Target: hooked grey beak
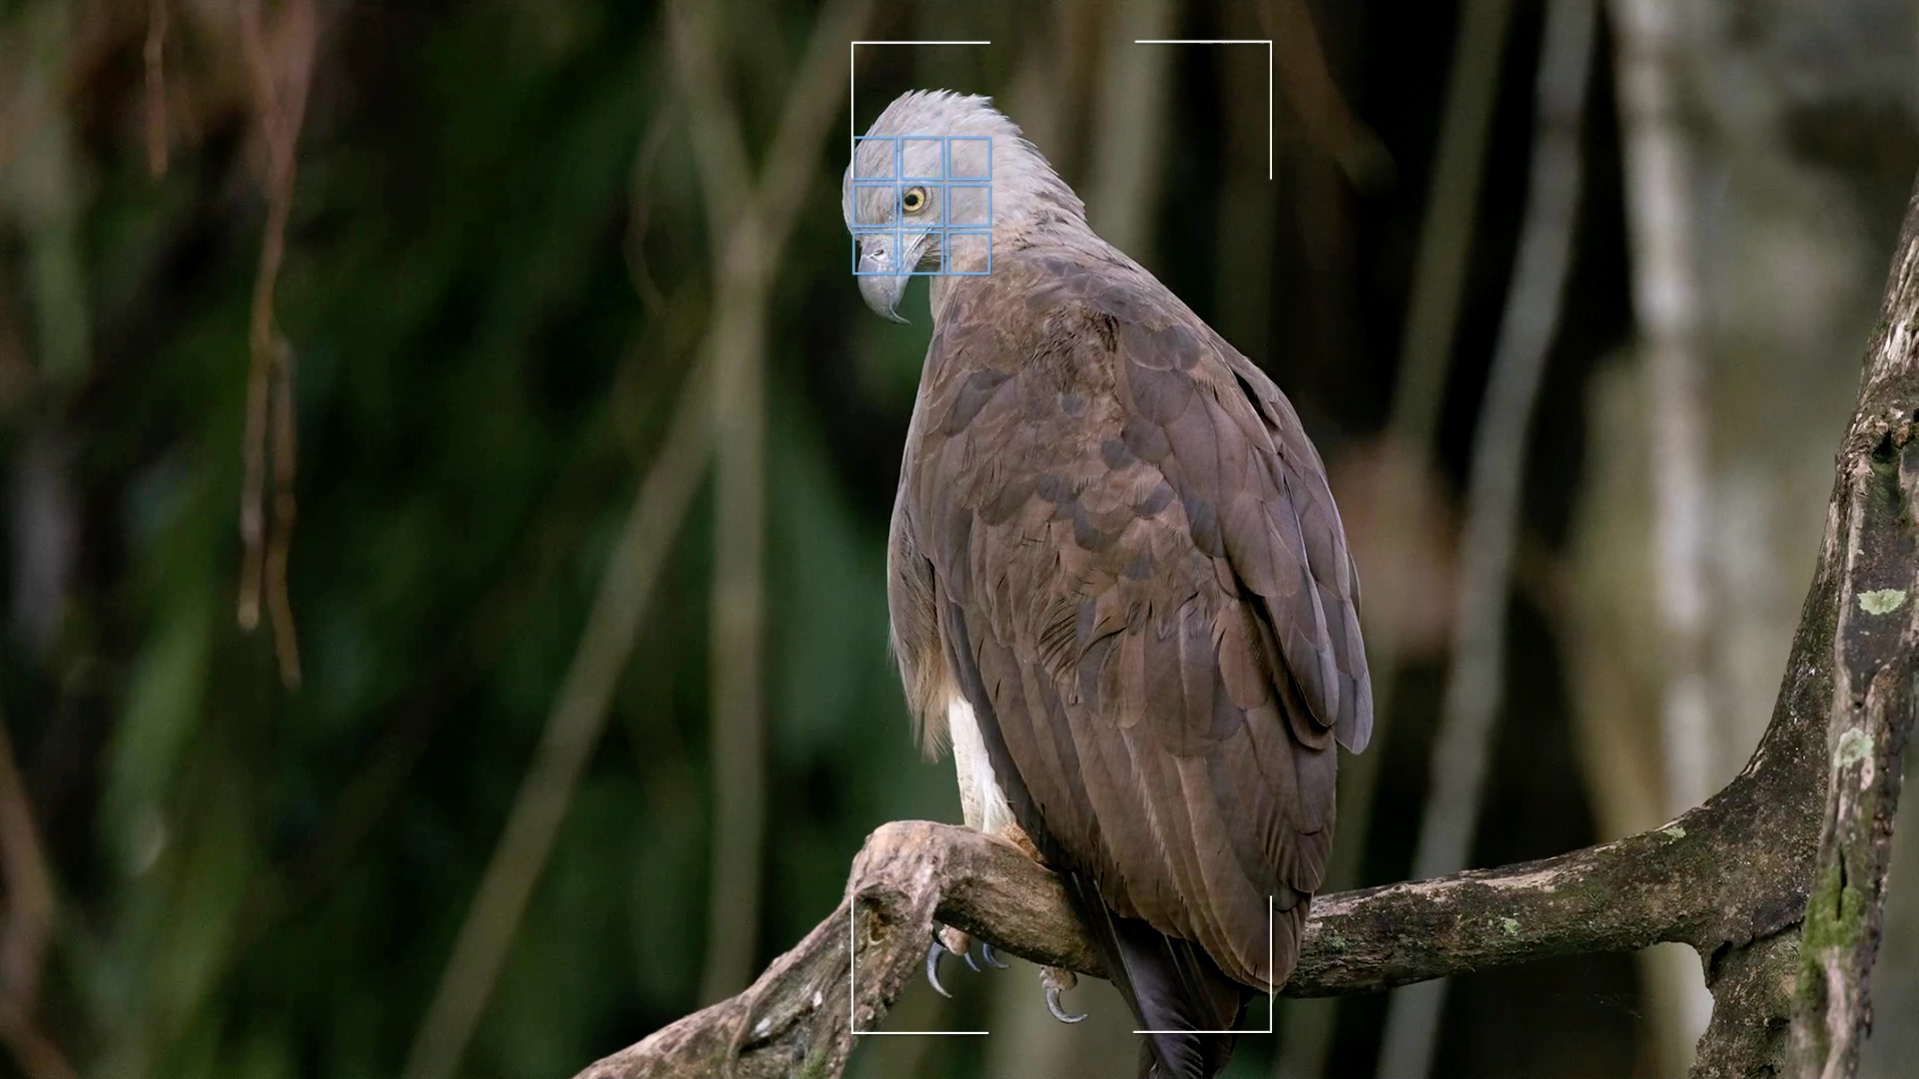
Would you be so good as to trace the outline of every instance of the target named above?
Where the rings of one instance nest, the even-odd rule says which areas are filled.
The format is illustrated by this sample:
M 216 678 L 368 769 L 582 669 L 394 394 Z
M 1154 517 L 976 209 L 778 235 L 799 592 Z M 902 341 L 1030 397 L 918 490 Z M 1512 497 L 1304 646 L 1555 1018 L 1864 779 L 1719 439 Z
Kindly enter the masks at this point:
M 866 304 L 876 313 L 894 322 L 903 323 L 907 321 L 896 312 L 910 279 L 910 270 L 917 259 L 920 245 L 919 240 L 906 240 L 899 262 L 894 262 L 889 251 L 890 236 L 870 235 L 860 239 L 858 288 Z M 895 272 L 886 272 L 901 266 L 906 269 Z

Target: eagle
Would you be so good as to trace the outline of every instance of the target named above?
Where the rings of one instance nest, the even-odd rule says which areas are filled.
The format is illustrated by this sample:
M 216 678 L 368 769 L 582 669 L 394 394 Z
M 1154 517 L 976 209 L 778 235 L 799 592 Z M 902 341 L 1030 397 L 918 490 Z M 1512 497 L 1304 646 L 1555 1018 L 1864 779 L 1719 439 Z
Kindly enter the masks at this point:
M 1092 231 L 1081 200 L 989 97 L 917 90 L 894 99 L 854 147 L 841 192 L 859 290 L 868 307 L 892 320 L 912 275 L 929 276 L 932 333 L 910 421 L 890 529 L 887 565 L 891 641 L 921 744 L 930 757 L 951 745 L 965 824 L 1010 842 L 1060 874 L 1114 981 L 1145 1031 L 1141 1076 L 1212 1077 L 1228 1062 L 1241 1012 L 1293 972 L 1311 897 L 1321 886 L 1333 838 L 1337 744 L 1358 753 L 1371 737 L 1372 695 L 1358 616 L 1359 580 L 1321 459 L 1284 394 L 1152 274 Z M 1071 973 L 1043 972 L 1053 1014 L 1070 1022 L 1057 1003 Z M 953 942 L 936 936 L 926 963 L 936 989 L 935 961 Z

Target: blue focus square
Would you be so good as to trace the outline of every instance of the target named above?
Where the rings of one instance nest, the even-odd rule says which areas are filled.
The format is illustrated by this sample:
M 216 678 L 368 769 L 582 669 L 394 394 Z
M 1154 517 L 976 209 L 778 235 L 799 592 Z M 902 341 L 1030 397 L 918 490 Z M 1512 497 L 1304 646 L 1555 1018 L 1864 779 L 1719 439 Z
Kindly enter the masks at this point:
M 946 169 L 946 140 L 938 136 L 899 136 L 899 153 L 901 165 L 901 179 L 905 181 L 937 184 L 944 181 Z
M 949 182 L 945 187 L 943 204 L 945 209 L 943 223 L 950 227 L 988 228 L 992 223 L 991 186 L 985 183 L 971 183 Z
M 885 208 L 889 224 L 891 219 L 899 210 L 899 202 L 902 185 L 898 180 L 854 180 L 854 207 L 861 207 L 876 196 L 879 204 Z M 871 225 L 862 227 L 876 227 L 880 222 L 875 222 Z
M 991 273 L 991 234 L 983 230 L 956 230 L 947 232 L 944 238 L 945 248 L 945 273 L 958 276 L 985 276 Z
M 992 175 L 991 162 L 992 142 L 989 136 L 947 136 L 947 178 L 951 180 L 975 180 L 990 181 Z
M 895 226 L 856 226 L 852 231 L 852 271 L 855 276 L 889 276 L 897 272 L 892 269 L 890 261 L 900 249 L 901 233 Z M 878 243 L 889 261 L 883 266 L 870 270 L 861 269 L 861 252 L 863 244 Z
M 899 162 L 900 156 L 898 136 L 861 136 L 856 139 L 854 158 L 854 179 L 876 179 L 897 180 L 899 176 Z

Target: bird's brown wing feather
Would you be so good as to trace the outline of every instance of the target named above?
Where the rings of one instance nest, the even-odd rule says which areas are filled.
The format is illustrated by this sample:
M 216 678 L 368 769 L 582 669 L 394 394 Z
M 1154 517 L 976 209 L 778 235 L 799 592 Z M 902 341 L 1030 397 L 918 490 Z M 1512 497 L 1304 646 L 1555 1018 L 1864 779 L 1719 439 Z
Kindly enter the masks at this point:
M 1336 738 L 1360 746 L 1369 732 L 1371 703 L 1356 618 L 1357 582 L 1319 460 L 1279 391 L 1146 273 L 1126 263 L 1029 256 L 1005 258 L 990 276 L 956 286 L 929 353 L 900 502 L 946 606 L 939 614 L 956 681 L 972 697 L 1016 813 L 1045 851 L 1092 881 L 1113 913 L 1195 943 L 1234 980 L 1259 989 L 1283 981 L 1294 964 L 1308 896 L 1320 886 L 1331 841 Z
M 902 486 L 892 514 L 887 552 L 887 584 L 890 625 L 889 645 L 900 671 L 913 723 L 924 753 L 933 756 L 947 741 L 946 698 L 953 692 L 939 638 L 935 581 L 932 566 L 920 549 L 905 502 L 906 487 Z

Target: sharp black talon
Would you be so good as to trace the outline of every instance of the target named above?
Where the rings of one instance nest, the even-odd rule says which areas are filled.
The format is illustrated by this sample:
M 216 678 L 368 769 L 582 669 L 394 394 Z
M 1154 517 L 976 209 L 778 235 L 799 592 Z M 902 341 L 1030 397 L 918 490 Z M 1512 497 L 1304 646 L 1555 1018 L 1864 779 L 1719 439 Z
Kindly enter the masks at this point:
M 951 994 L 943 988 L 938 978 L 937 968 L 940 955 L 946 950 L 942 941 L 936 936 L 927 953 L 925 960 L 925 972 L 927 980 L 934 990 L 943 996 L 951 999 Z
M 990 945 L 982 942 L 981 947 L 981 957 L 989 966 L 999 969 L 1008 969 L 1010 965 L 996 957 Z
M 980 972 L 980 968 L 974 959 L 970 947 L 966 952 L 962 953 L 962 957 L 968 966 L 976 973 Z
M 1061 986 L 1047 986 L 1045 993 L 1046 1002 L 1049 1011 L 1056 1020 L 1065 1023 L 1077 1023 L 1088 1017 L 1084 1014 L 1074 1016 L 1066 1013 L 1060 1002 Z

